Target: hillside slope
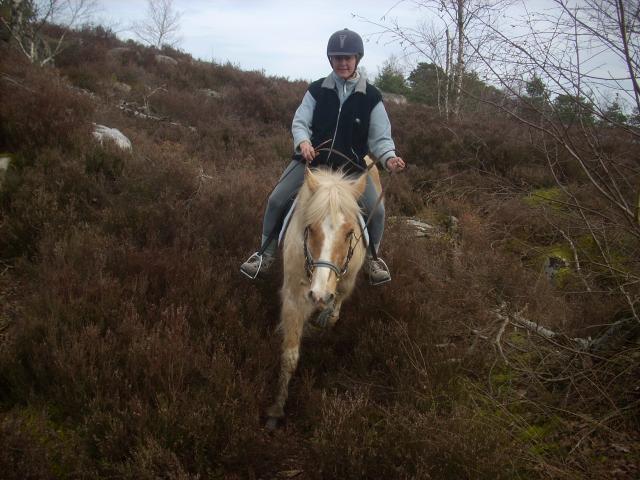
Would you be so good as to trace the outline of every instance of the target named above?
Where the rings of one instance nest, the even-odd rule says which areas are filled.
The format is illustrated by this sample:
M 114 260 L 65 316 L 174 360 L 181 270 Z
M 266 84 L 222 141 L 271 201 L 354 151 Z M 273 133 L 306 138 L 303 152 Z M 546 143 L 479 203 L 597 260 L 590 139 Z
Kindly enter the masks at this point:
M 421 105 L 388 106 L 400 153 L 413 167 L 387 184 L 388 227 L 383 248 L 395 280 L 385 287 L 372 288 L 362 279 L 333 332 L 313 332 L 304 340 L 301 364 L 292 385 L 285 427 L 271 435 L 263 430 L 263 414 L 273 395 L 279 357 L 279 272 L 254 284 L 239 276 L 238 265 L 255 246 L 266 199 L 291 154 L 289 122 L 307 85 L 195 60 L 173 49 L 159 52 L 119 40 L 101 28 L 74 33 L 53 68 L 35 68 L 4 44 L 0 46 L 0 151 L 12 156 L 0 192 L 0 444 L 0 468 L 5 478 L 548 478 L 636 478 L 639 470 L 638 402 L 640 398 L 638 343 L 633 337 L 613 353 L 580 352 L 570 338 L 596 336 L 626 311 L 624 302 L 607 292 L 577 293 L 580 278 L 567 268 L 562 281 L 545 277 L 543 261 L 566 250 L 553 226 L 562 221 L 562 211 L 545 201 L 554 184 L 537 149 L 522 140 L 530 134 L 506 119 L 486 114 L 446 124 Z M 121 130 L 133 143 L 131 152 L 92 139 L 93 122 Z M 517 324 L 519 314 L 563 335 L 546 339 Z M 434 233 L 418 237 L 407 216 L 429 223 Z

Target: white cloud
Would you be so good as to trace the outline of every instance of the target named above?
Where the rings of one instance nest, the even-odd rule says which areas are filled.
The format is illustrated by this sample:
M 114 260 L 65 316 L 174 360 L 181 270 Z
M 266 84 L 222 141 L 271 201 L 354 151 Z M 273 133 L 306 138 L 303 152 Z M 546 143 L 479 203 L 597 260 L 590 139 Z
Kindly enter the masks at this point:
M 231 61 L 245 69 L 264 70 L 268 74 L 292 78 L 315 79 L 327 74 L 330 69 L 325 54 L 327 40 L 334 31 L 344 28 L 349 28 L 360 33 L 366 38 L 377 29 L 357 18 L 353 14 L 372 20 L 378 20 L 396 1 L 375 2 L 360 0 L 343 1 L 329 0 L 292 1 L 288 0 L 241 0 L 195 1 L 177 0 L 175 7 L 183 12 L 181 48 L 195 56 L 204 60 Z M 124 25 L 144 16 L 146 2 L 142 0 L 105 0 L 102 4 L 106 15 Z M 391 53 L 399 53 L 401 47 L 377 44 L 373 41 L 365 41 L 365 57 L 362 63 L 370 75 L 374 75 L 378 68 Z M 394 13 L 409 15 L 407 9 L 398 9 Z

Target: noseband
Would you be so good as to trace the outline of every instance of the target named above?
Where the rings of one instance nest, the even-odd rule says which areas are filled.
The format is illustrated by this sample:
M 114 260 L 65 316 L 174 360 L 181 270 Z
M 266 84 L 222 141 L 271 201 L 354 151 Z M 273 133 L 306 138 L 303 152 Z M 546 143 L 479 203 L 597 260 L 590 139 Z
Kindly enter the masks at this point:
M 349 237 L 349 247 L 343 267 L 340 268 L 332 262 L 321 259 L 317 261 L 314 260 L 310 253 L 307 245 L 309 233 L 309 226 L 306 226 L 304 233 L 304 243 L 305 269 L 308 279 L 311 280 L 315 268 L 323 267 L 331 269 L 336 275 L 339 282 L 343 275 L 347 273 L 349 264 L 354 252 L 357 242 L 353 243 L 354 237 L 354 231 L 350 232 Z

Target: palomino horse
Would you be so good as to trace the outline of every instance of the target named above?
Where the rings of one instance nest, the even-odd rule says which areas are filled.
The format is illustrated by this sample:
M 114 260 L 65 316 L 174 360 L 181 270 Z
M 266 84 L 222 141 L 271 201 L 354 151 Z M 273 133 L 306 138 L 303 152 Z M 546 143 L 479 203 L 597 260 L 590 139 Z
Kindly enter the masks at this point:
M 366 250 L 358 218 L 359 208 L 358 199 L 364 192 L 367 180 L 367 173 L 354 180 L 349 180 L 339 173 L 328 170 L 307 170 L 305 174 L 305 181 L 298 195 L 298 201 L 285 236 L 283 248 L 284 268 L 284 279 L 281 293 L 282 305 L 280 328 L 283 334 L 281 366 L 278 388 L 274 404 L 268 409 L 267 428 L 276 428 L 279 419 L 284 418 L 284 407 L 288 394 L 288 385 L 298 363 L 301 338 L 305 322 L 317 311 L 331 328 L 337 322 L 342 302 L 352 294 L 358 272 L 364 263 Z M 379 173 L 373 165 L 369 171 L 377 191 L 381 191 Z

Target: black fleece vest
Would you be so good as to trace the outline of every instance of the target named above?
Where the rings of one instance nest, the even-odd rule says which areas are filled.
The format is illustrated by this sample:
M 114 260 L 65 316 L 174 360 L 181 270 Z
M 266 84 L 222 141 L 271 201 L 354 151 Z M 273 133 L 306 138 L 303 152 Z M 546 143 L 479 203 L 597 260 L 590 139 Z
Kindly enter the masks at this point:
M 333 169 L 342 169 L 346 174 L 359 173 L 365 170 L 366 166 L 364 159 L 368 152 L 368 139 L 371 110 L 383 99 L 380 93 L 373 85 L 366 83 L 366 94 L 354 91 L 343 104 L 341 109 L 338 95 L 336 90 L 322 87 L 323 79 L 319 79 L 311 84 L 308 90 L 316 102 L 311 125 L 312 134 L 311 141 L 314 148 L 327 141 L 321 148 L 330 148 L 335 133 L 333 148 L 348 157 L 350 161 L 339 155 L 325 151 L 320 152 L 310 166 L 326 165 Z M 294 159 L 304 161 L 300 155 L 294 155 Z

